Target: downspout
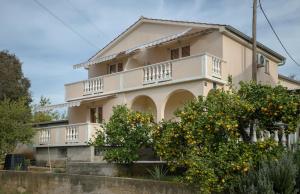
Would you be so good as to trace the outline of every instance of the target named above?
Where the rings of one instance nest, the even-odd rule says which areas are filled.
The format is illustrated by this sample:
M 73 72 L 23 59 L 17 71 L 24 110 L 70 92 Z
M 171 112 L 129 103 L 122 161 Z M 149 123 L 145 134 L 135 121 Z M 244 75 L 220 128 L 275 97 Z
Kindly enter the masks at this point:
M 278 64 L 278 66 L 282 66 L 285 65 L 286 61 L 285 57 L 281 62 L 281 63 Z

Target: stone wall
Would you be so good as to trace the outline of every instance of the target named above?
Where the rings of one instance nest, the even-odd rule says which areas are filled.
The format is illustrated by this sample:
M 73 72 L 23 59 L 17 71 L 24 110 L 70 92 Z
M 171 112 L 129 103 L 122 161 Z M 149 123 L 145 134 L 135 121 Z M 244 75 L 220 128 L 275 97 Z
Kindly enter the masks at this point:
M 0 191 L 7 194 L 19 192 L 21 193 L 34 194 L 59 194 L 63 193 L 82 194 L 192 194 L 196 193 L 186 186 L 180 184 L 167 182 L 138 179 L 109 177 L 85 175 L 70 175 L 64 174 L 42 173 L 27 172 L 5 171 L 0 171 Z
M 67 160 L 71 161 L 84 162 L 90 162 L 94 160 L 94 148 L 90 146 L 71 146 L 67 147 L 50 147 L 49 150 L 51 162 L 52 166 L 56 166 L 57 163 L 57 167 L 61 167 L 61 163 L 65 163 Z M 49 157 L 48 152 L 48 148 L 46 147 L 39 147 L 37 148 L 36 149 L 36 155 L 37 165 L 41 166 L 45 166 L 46 164 L 50 165 L 48 163 Z
M 145 162 L 147 161 L 143 162 L 137 162 L 129 166 L 112 163 L 107 163 L 101 162 L 103 163 L 83 162 L 68 162 L 66 166 L 66 172 L 69 174 L 94 175 L 103 176 L 144 176 L 148 175 L 149 177 L 149 173 L 148 170 L 152 170 L 157 166 L 161 166 L 159 167 L 165 166 L 165 162 L 155 161 L 151 161 Z

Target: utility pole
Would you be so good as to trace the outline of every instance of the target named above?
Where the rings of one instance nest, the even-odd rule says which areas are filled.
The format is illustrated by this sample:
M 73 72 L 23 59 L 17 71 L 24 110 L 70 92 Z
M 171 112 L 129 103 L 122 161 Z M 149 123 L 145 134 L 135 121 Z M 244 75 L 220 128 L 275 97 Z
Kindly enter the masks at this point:
M 257 69 L 256 52 L 256 46 L 257 48 L 256 41 L 256 23 L 257 7 L 257 0 L 253 0 L 253 10 L 252 27 L 252 58 L 252 80 L 255 82 L 257 82 Z
M 253 0 L 253 10 L 252 27 L 252 81 L 256 83 L 257 83 L 257 67 L 256 50 L 256 25 L 257 7 L 257 0 Z M 251 120 L 250 123 L 250 141 L 255 140 L 256 138 L 256 133 L 254 133 L 255 125 L 256 125 L 256 121 L 255 120 Z

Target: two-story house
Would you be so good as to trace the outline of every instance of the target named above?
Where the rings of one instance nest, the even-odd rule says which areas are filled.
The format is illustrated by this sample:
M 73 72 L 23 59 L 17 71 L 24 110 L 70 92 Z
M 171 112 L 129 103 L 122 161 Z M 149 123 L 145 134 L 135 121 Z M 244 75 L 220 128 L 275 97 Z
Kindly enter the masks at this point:
M 234 28 L 228 25 L 213 24 L 193 22 L 153 19 L 142 17 L 88 60 L 82 63 L 74 65 L 74 69 L 83 68 L 87 70 L 88 78 L 74 83 L 65 84 L 65 103 L 43 108 L 68 107 L 68 123 L 60 123 L 53 126 L 53 123 L 41 125 L 35 139 L 35 144 L 37 156 L 37 160 L 48 160 L 49 154 L 52 160 L 62 160 L 67 159 L 75 161 L 92 161 L 96 160 L 94 148 L 87 145 L 87 141 L 91 138 L 102 121 L 107 121 L 112 113 L 112 107 L 123 103 L 133 110 L 152 113 L 156 121 L 174 118 L 174 111 L 182 106 L 186 102 L 200 95 L 206 96 L 212 88 L 226 88 L 227 79 L 230 74 L 233 79 L 233 83 L 237 85 L 241 81 L 251 80 L 252 51 L 251 38 Z M 283 77 L 278 77 L 278 66 L 283 65 L 285 61 L 284 57 L 262 44 L 258 43 L 259 62 L 258 73 L 258 81 L 267 84 L 276 85 L 280 81 L 284 84 L 291 84 L 293 88 L 300 88 L 299 82 L 288 80 Z

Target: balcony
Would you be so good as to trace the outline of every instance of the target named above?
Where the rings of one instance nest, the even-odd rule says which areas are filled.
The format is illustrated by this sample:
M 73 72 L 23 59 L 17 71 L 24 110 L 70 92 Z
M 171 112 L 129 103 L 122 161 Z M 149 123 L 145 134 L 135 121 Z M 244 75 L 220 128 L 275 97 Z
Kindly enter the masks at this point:
M 87 143 L 92 137 L 95 133 L 97 129 L 101 128 L 101 125 L 97 123 L 81 123 L 79 124 L 61 125 L 57 126 L 45 127 L 38 129 L 38 131 L 35 136 L 34 141 L 35 147 L 61 146 L 72 146 L 87 145 Z
M 132 69 L 116 73 L 93 78 L 86 80 L 68 84 L 65 85 L 65 100 L 69 101 L 87 98 L 88 97 L 106 95 L 127 91 L 146 88 L 166 84 L 178 83 L 190 80 L 201 79 L 212 79 L 216 81 L 224 82 L 222 78 L 224 79 L 222 71 L 224 68 L 224 62 L 219 58 L 207 53 L 182 58 L 163 62 Z

